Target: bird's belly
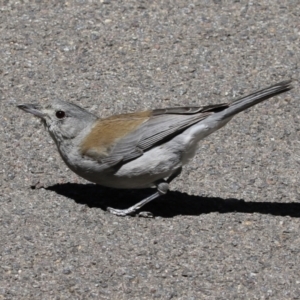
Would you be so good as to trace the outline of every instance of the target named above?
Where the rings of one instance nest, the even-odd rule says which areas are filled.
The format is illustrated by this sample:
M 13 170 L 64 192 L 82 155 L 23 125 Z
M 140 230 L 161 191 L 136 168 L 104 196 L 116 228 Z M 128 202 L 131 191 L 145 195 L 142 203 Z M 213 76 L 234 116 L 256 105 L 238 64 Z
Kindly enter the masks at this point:
M 181 166 L 181 156 L 176 147 L 169 147 L 168 143 L 161 145 L 147 151 L 141 156 L 133 160 L 126 163 L 120 167 L 112 168 L 104 170 L 97 162 L 90 159 L 73 159 L 70 161 L 77 161 L 77 165 L 69 164 L 70 160 L 63 159 L 68 166 L 68 167 L 78 175 L 89 181 L 105 186 L 115 188 L 143 188 L 152 187 L 157 180 L 169 177 L 176 170 Z

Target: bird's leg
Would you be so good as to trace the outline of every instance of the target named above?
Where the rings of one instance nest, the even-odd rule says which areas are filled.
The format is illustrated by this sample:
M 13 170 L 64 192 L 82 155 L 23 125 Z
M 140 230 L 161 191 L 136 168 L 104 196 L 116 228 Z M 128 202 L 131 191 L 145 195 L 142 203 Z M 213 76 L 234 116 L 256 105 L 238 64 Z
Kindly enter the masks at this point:
M 162 195 L 166 193 L 168 189 L 168 183 L 164 182 L 161 182 L 161 183 L 157 185 L 157 191 L 153 194 L 134 205 L 126 209 L 116 209 L 109 207 L 106 209 L 111 213 L 120 216 L 124 216 L 129 215 L 133 213 L 139 209 L 146 204 Z M 164 185 L 160 187 L 161 184 L 165 184 Z
M 181 167 L 175 171 L 167 180 L 161 180 L 157 182 L 156 183 L 157 191 L 153 194 L 134 205 L 126 209 L 116 209 L 109 207 L 106 209 L 111 213 L 120 216 L 124 216 L 129 215 L 135 212 L 146 204 L 159 197 L 162 195 L 164 195 L 168 192 L 169 188 L 169 183 L 173 180 L 181 173 L 182 169 Z

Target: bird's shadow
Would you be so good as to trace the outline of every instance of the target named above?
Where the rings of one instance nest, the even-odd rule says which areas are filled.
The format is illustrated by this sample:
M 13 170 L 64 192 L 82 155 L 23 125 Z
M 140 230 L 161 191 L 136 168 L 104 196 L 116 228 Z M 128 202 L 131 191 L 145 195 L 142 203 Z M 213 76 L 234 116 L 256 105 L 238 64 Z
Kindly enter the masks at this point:
M 246 213 L 254 213 L 269 214 L 277 216 L 288 216 L 296 218 L 300 217 L 300 203 L 293 202 L 291 203 L 265 202 L 246 202 L 242 200 L 232 198 L 226 199 L 211 197 L 194 196 L 176 191 L 169 191 L 167 194 L 149 203 L 140 210 L 144 211 L 151 212 L 153 216 L 159 216 L 167 218 L 173 217 L 179 215 L 197 215 L 214 212 L 225 213 L 237 212 Z M 56 184 L 45 188 L 48 190 L 55 191 L 56 193 L 72 199 L 77 203 L 86 205 L 89 207 L 96 207 L 105 210 L 109 206 L 115 208 L 127 208 L 147 197 L 155 191 L 154 189 L 132 190 L 120 190 L 107 188 L 92 184 L 83 184 L 67 183 L 65 184 Z

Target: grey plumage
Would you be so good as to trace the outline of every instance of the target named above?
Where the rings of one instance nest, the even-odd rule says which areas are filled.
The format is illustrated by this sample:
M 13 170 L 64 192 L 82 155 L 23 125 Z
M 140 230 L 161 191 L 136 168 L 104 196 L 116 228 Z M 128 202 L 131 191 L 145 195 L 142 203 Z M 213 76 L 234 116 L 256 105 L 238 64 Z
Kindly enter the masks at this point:
M 284 81 L 231 102 L 200 107 L 182 107 L 170 108 L 127 114 L 116 115 L 105 119 L 100 119 L 77 105 L 62 101 L 54 101 L 43 106 L 28 104 L 18 105 L 20 109 L 33 114 L 41 119 L 55 142 L 62 158 L 69 168 L 82 177 L 92 182 L 105 186 L 116 188 L 142 188 L 156 186 L 157 190 L 154 194 L 135 205 L 125 210 L 119 210 L 108 208 L 110 212 L 119 215 L 126 215 L 134 212 L 150 201 L 167 192 L 170 182 L 180 174 L 182 168 L 195 154 L 199 141 L 228 123 L 234 115 L 258 103 L 291 89 L 291 81 Z

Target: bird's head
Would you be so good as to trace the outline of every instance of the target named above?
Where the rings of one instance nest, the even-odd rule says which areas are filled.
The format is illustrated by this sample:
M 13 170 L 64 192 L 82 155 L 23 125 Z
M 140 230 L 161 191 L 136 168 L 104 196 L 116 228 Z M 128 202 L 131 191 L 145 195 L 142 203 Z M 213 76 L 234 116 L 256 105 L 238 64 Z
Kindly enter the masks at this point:
M 61 140 L 69 140 L 74 138 L 80 134 L 83 130 L 87 128 L 97 120 L 97 117 L 84 109 L 74 104 L 64 101 L 58 100 L 43 105 L 35 104 L 23 104 L 16 106 L 26 112 L 30 113 L 39 118 L 48 130 L 53 139 L 57 142 L 61 142 Z

